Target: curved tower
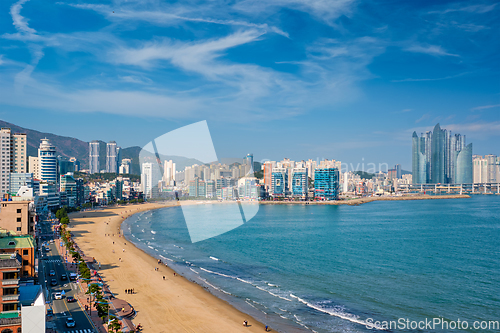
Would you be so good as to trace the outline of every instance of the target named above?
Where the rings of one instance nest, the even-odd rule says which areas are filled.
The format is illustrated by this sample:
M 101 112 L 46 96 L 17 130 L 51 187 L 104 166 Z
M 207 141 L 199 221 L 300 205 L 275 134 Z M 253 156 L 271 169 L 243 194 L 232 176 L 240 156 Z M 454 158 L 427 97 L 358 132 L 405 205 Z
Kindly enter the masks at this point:
M 473 174 L 472 151 L 472 142 L 466 146 L 459 152 L 457 158 L 456 165 L 455 184 L 471 184 L 473 181 Z

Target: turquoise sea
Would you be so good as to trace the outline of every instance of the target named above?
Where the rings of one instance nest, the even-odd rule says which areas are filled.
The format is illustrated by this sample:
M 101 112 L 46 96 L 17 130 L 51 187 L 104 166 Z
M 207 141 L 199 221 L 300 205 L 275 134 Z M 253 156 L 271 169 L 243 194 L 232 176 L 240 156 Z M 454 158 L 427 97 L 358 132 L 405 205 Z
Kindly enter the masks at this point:
M 437 332 L 455 332 L 452 322 L 467 322 L 469 332 L 499 331 L 471 327 L 475 321 L 500 321 L 500 196 L 476 195 L 469 199 L 374 202 L 358 206 L 262 205 L 254 218 L 237 228 L 216 237 L 192 244 L 180 207 L 161 209 L 137 214 L 124 221 L 123 229 L 126 237 L 149 254 L 165 261 L 177 271 L 277 331 L 287 332 L 370 332 L 378 329 L 365 325 L 373 320 L 381 323 L 403 321 L 408 325 L 437 318 L 448 323 L 432 327 L 393 327 L 388 331 Z M 218 206 L 208 204 L 195 207 L 200 218 Z

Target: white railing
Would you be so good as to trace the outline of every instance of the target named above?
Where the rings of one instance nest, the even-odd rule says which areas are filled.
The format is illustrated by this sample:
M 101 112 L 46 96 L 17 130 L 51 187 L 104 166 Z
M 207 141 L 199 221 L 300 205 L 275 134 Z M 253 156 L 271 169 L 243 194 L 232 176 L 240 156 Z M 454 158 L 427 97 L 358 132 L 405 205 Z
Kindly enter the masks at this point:
M 2 280 L 2 285 L 17 285 L 19 283 L 19 279 L 5 279 L 7 280 Z
M 19 294 L 15 294 L 13 295 L 2 295 L 2 300 L 5 301 L 17 301 L 19 298 Z

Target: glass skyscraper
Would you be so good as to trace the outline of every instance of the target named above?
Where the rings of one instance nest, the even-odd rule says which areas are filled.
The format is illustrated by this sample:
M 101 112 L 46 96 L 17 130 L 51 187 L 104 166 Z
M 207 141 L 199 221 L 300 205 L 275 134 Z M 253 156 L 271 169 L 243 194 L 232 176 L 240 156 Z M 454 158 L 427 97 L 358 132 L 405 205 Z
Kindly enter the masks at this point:
M 315 191 L 314 196 L 319 199 L 326 200 L 338 200 L 339 194 L 339 172 L 337 168 L 316 168 L 314 175 L 314 185 Z
M 427 132 L 419 137 L 415 131 L 412 136 L 412 175 L 414 184 L 424 184 L 428 183 L 437 184 L 454 184 L 472 183 L 472 144 L 466 147 L 465 142 L 465 136 L 458 134 L 452 135 L 451 131 L 443 130 L 438 123 L 434 128 L 432 132 Z

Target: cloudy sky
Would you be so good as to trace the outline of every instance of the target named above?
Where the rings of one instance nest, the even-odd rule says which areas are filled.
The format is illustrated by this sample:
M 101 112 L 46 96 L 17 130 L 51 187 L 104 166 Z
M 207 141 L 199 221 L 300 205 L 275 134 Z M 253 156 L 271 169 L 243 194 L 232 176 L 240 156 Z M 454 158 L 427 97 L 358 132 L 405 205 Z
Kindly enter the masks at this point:
M 256 160 L 289 158 L 297 160 L 311 158 L 330 158 L 353 164 L 372 163 L 402 164 L 404 169 L 411 169 L 411 132 L 430 130 L 438 122 L 445 128 L 466 135 L 468 142 L 473 142 L 475 154 L 500 154 L 500 5 L 495 1 L 376 1 L 334 0 L 152 1 L 124 1 L 104 2 L 29 0 L 11 1 L 0 1 L 0 119 L 28 128 L 90 140 L 115 140 L 121 146 L 143 145 L 166 132 L 206 119 L 219 157 L 241 157 L 252 151 Z

